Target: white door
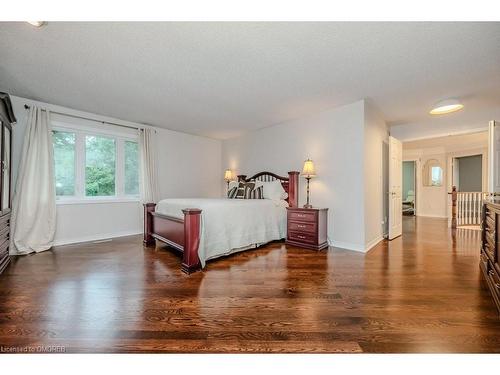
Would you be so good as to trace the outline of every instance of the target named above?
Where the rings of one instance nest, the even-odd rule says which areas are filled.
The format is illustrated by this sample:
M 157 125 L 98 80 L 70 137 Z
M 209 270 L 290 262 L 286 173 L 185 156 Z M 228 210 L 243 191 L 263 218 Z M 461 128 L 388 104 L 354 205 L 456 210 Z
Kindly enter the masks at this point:
M 489 153 L 488 160 L 489 164 L 488 169 L 488 193 L 500 193 L 500 129 L 499 122 L 493 121 L 489 121 Z
M 402 234 L 402 143 L 395 138 L 389 136 L 389 232 L 388 237 L 390 241 Z

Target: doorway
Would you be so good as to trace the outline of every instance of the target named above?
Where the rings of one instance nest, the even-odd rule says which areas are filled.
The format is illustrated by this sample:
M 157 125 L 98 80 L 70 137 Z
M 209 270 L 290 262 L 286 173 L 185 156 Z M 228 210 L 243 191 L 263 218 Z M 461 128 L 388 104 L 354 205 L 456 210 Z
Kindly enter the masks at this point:
M 482 202 L 487 195 L 486 188 L 486 180 L 484 179 L 485 165 L 483 158 L 483 154 L 473 154 L 471 155 L 459 156 L 452 158 L 452 177 L 453 185 L 457 191 L 456 196 L 456 227 L 467 229 L 480 230 L 480 226 L 482 214 Z
M 416 163 L 415 159 L 410 161 L 403 161 L 402 165 L 403 185 L 403 192 L 402 211 L 403 215 L 410 216 L 416 216 Z
M 483 161 L 482 154 L 477 155 L 465 156 L 455 158 L 453 166 L 454 166 L 453 170 L 454 182 L 458 192 L 479 192 L 483 191 L 483 180 L 482 169 Z

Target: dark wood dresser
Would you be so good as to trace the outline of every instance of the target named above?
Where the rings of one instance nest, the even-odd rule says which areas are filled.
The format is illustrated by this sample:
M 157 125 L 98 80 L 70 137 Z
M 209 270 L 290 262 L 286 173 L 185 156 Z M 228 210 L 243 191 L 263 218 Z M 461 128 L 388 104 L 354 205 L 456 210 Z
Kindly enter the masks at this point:
M 308 209 L 287 207 L 287 235 L 286 244 L 318 250 L 320 250 L 328 247 L 327 236 L 327 220 L 328 208 L 314 208 Z
M 485 200 L 483 204 L 482 221 L 481 230 L 482 228 L 482 242 L 480 258 L 480 267 L 484 277 L 492 295 L 494 301 L 500 313 L 500 263 L 499 265 L 500 254 L 500 197 Z
M 0 92 L 0 182 L 0 274 L 6 269 L 10 260 L 9 253 L 10 231 L 11 199 L 11 177 L 12 135 L 12 126 L 16 121 L 12 110 L 12 106 L 8 95 Z

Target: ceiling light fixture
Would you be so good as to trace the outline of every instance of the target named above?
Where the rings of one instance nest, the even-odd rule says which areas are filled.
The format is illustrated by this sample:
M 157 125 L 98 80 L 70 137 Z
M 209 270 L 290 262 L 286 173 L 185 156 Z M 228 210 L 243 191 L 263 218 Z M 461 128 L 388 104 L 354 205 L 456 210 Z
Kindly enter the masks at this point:
M 432 115 L 438 115 L 450 113 L 460 110 L 464 107 L 458 100 L 454 99 L 449 99 L 438 102 L 434 107 L 433 107 L 429 113 Z
M 46 21 L 26 21 L 33 26 L 34 26 L 38 28 L 44 26 L 46 23 Z

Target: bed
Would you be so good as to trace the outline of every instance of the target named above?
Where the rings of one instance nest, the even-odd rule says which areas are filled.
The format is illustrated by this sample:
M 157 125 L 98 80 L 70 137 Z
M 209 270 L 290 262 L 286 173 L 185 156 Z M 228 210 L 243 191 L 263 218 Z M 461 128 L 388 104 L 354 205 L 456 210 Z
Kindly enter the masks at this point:
M 238 175 L 238 182 L 259 181 L 263 182 L 280 181 L 289 198 L 280 202 L 267 199 L 203 199 L 199 198 L 185 199 L 164 199 L 156 203 L 144 203 L 144 244 L 152 247 L 157 239 L 182 253 L 181 270 L 188 274 L 203 268 L 208 260 L 217 258 L 260 246 L 271 241 L 286 238 L 286 207 L 297 207 L 298 201 L 298 180 L 299 172 L 291 171 L 286 178 L 269 172 L 260 172 L 248 178 L 244 175 Z

